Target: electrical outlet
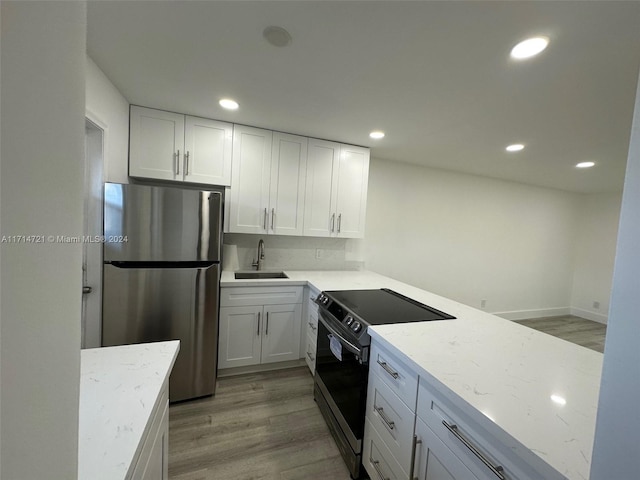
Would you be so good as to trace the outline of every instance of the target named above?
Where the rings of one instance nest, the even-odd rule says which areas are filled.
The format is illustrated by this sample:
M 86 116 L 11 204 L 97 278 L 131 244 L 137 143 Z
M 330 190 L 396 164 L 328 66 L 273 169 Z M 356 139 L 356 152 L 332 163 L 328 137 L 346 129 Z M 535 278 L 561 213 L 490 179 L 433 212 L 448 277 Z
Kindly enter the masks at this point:
M 595 309 L 599 309 L 600 307 L 600 302 L 598 301 L 594 301 L 593 304 L 593 308 Z
M 482 299 L 480 303 L 481 308 L 485 308 L 486 306 L 487 299 L 486 301 L 486 299 Z
M 316 249 L 316 259 L 322 259 L 323 257 L 323 250 L 321 249 Z

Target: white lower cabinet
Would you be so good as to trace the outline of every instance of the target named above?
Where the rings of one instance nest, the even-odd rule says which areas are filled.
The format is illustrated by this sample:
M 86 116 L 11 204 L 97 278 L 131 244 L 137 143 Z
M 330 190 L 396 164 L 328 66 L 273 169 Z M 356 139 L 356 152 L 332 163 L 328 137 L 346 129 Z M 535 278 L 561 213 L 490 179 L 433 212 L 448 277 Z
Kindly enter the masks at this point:
M 315 374 L 316 351 L 318 328 L 318 307 L 314 300 L 320 292 L 311 287 L 307 287 L 305 298 L 305 309 L 302 327 L 302 345 L 306 345 L 305 352 L 303 352 L 305 360 L 312 374 Z
M 147 437 L 144 441 L 143 446 L 131 476 L 131 480 L 168 480 L 168 418 L 169 414 L 168 401 L 168 387 L 165 387 L 164 392 L 161 394 L 158 406 L 152 417 L 153 418 L 149 432 Z
M 302 312 L 302 287 L 234 287 L 221 290 L 221 301 L 219 331 L 218 365 L 220 369 L 296 360 L 300 358 L 300 335 Z M 284 303 L 289 301 L 297 301 L 297 303 Z

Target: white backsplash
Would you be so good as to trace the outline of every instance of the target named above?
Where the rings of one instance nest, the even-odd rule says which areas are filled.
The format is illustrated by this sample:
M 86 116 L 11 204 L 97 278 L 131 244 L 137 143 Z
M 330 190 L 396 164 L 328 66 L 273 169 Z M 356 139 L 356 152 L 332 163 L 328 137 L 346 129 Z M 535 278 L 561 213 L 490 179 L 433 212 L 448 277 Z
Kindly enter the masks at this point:
M 363 262 L 359 261 L 349 254 L 347 246 L 348 239 L 309 237 L 300 237 L 268 235 L 233 234 L 225 233 L 224 238 L 224 244 L 237 246 L 239 270 L 252 270 L 251 264 L 256 258 L 258 241 L 263 238 L 265 246 L 264 270 L 362 270 Z

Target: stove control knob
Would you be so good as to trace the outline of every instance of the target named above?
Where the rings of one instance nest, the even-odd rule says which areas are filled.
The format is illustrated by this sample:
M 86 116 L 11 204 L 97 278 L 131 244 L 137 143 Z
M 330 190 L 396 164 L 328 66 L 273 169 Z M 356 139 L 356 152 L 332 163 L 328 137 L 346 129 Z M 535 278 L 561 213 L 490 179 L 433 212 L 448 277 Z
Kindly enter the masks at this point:
M 357 333 L 362 329 L 362 325 L 359 322 L 355 321 L 351 326 L 352 330 L 356 333 Z
M 346 326 L 351 326 L 354 322 L 354 320 L 352 316 L 348 315 L 345 320 L 345 323 L 348 325 Z

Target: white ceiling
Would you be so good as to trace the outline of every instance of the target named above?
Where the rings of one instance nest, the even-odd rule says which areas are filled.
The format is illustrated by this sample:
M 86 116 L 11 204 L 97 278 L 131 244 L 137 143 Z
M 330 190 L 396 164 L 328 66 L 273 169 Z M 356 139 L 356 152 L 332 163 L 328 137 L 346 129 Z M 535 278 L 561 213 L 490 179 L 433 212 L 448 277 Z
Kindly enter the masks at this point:
M 145 1 L 111 2 L 88 2 L 88 53 L 131 103 L 288 132 L 372 147 L 372 156 L 579 192 L 608 192 L 622 189 L 640 60 L 640 2 L 601 1 L 545 2 L 260 1 L 156 2 Z M 541 34 L 550 37 L 550 47 L 536 58 L 517 62 L 509 58 L 510 47 L 526 37 Z M 269 25 L 283 26 L 292 34 L 293 44 L 283 48 L 272 47 L 262 37 L 262 31 Z M 217 105 L 218 98 L 229 96 L 241 103 L 238 112 L 227 112 Z M 510 155 L 504 149 L 510 143 L 526 143 L 524 151 Z M 573 165 L 589 159 L 598 163 L 593 169 L 577 170 Z M 372 129 L 384 129 L 386 137 L 375 142 L 367 136 Z

